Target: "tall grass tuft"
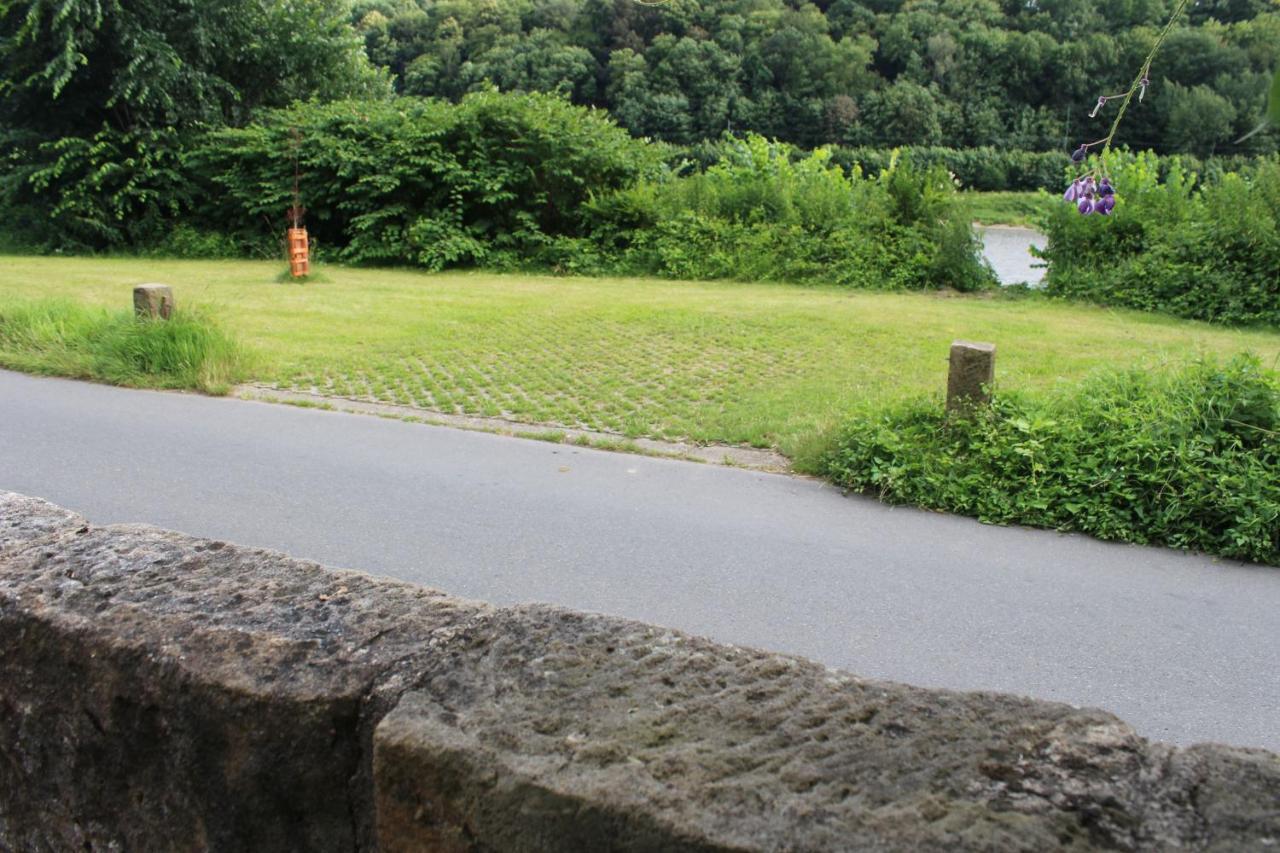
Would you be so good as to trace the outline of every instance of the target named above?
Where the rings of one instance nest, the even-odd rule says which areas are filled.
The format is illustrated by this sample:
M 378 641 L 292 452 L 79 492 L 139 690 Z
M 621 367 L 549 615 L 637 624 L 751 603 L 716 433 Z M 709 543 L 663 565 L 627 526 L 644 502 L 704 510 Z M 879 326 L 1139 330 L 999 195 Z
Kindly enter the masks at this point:
M 243 375 L 247 359 L 241 347 L 202 312 L 190 309 L 179 311 L 168 321 L 139 319 L 127 311 L 113 312 L 60 299 L 0 303 L 0 366 L 36 373 L 82 378 L 135 387 L 192 389 L 215 395 L 225 394 Z

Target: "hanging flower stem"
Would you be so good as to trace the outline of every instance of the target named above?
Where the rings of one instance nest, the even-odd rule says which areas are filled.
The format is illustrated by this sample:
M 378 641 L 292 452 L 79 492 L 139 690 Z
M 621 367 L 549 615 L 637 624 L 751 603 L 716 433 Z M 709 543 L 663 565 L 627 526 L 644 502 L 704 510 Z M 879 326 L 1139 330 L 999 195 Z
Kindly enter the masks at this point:
M 1076 204 L 1082 214 L 1098 213 L 1107 216 L 1115 206 L 1115 194 L 1110 182 L 1107 160 L 1121 122 L 1135 96 L 1142 101 L 1150 84 L 1150 69 L 1157 55 L 1175 26 L 1191 3 L 1191 0 L 1179 0 L 1144 61 L 1137 75 L 1127 90 L 1117 94 L 1100 96 L 1089 117 L 1096 117 L 1111 100 L 1122 100 L 1107 136 L 1094 141 L 1082 143 L 1071 155 L 1073 163 L 1084 163 L 1092 149 L 1101 147 L 1098 166 L 1075 179 L 1064 194 L 1064 200 Z
M 1192 0 L 1180 0 L 1147 56 L 1140 71 L 1128 90 L 1124 93 L 1122 102 L 1108 134 L 1104 139 L 1101 157 L 1105 175 L 1106 159 L 1120 124 L 1135 94 L 1142 100 L 1150 83 L 1149 75 L 1153 61 L 1176 24 L 1190 4 Z M 1115 96 L 1111 96 L 1106 99 L 1110 100 Z

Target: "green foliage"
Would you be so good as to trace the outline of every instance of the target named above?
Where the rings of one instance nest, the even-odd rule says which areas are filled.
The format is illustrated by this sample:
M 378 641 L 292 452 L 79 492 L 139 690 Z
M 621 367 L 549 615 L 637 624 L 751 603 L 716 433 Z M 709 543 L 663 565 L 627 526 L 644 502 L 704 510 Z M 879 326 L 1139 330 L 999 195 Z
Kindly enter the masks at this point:
M 1179 316 L 1225 323 L 1280 325 L 1280 283 L 1275 275 L 1280 266 L 1280 159 L 1263 160 L 1243 173 L 1229 172 L 1205 183 L 1175 162 L 1161 181 L 1155 157 L 1146 154 L 1135 156 L 1112 155 L 1110 169 L 1119 200 L 1111 217 L 1079 216 L 1070 204 L 1055 205 L 1047 220 L 1049 243 L 1045 256 L 1049 261 L 1048 293 L 1115 305 L 1168 312 Z
M 189 205 L 195 190 L 182 165 L 182 137 L 174 130 L 117 131 L 104 127 L 90 137 L 65 137 L 29 148 L 10 148 L 7 171 L 0 175 L 0 210 L 7 211 L 7 230 L 25 244 L 46 250 L 82 250 L 136 246 L 158 240 L 177 215 Z
M 1123 91 L 1145 58 L 1170 12 L 1170 2 L 1097 0 L 914 0 L 907 2 L 756 0 L 645 3 L 622 0 L 360 0 L 350 18 L 364 36 L 370 58 L 391 71 L 403 93 L 456 99 L 491 82 L 505 91 L 553 91 L 569 94 L 575 103 L 607 108 L 631 133 L 686 145 L 732 130 L 755 132 L 808 148 L 824 145 L 878 146 L 931 145 L 1067 152 L 1082 141 L 1103 136 L 1111 112 L 1090 120 L 1089 113 L 1100 94 Z M 1165 152 L 1268 153 L 1277 150 L 1275 132 L 1235 142 L 1259 121 L 1268 83 L 1280 57 L 1280 14 L 1272 0 L 1198 0 L 1174 31 L 1152 74 L 1152 86 L 1141 107 L 1126 118 L 1124 143 Z M 1037 186 L 1001 185 L 982 189 L 1033 189 Z M 1196 123 L 1196 109 L 1204 107 L 1208 121 Z
M 971 420 L 945 417 L 934 400 L 900 403 L 856 416 L 822 461 L 825 474 L 840 485 L 891 501 L 970 515 L 991 523 L 1013 523 L 1090 533 L 1101 538 L 1195 549 L 1232 558 L 1280 565 L 1280 383 L 1253 358 L 1239 357 L 1226 363 L 1208 359 L 1165 371 L 1114 370 L 1097 373 L 1076 387 L 1043 396 L 998 394 L 992 406 Z
M 199 311 L 182 310 L 168 320 L 141 320 L 126 312 L 108 312 L 65 301 L 0 302 L 0 365 L 25 371 L 90 379 L 128 386 L 194 389 L 221 395 L 243 375 L 246 359 L 240 347 Z
M 991 274 L 979 257 L 977 244 L 950 177 L 941 168 L 920 169 L 908 162 L 896 163 L 874 179 L 863 178 L 856 169 L 851 175 L 831 164 L 829 152 L 820 149 L 801 159 L 787 146 L 752 135 L 734 145 L 719 162 L 704 172 L 683 176 L 672 175 L 598 198 L 588 207 L 597 256 L 593 265 L 620 272 L 693 279 L 735 278 L 745 280 L 831 283 L 854 287 L 979 289 L 992 283 Z M 579 242 L 575 256 L 579 266 L 592 267 Z
M 1059 152 L 1035 152 L 984 147 L 964 149 L 937 147 L 912 146 L 904 149 L 914 163 L 926 168 L 938 166 L 954 175 L 963 189 L 981 191 L 1023 191 L 1059 186 L 1063 169 L 1069 160 L 1066 154 Z M 893 155 L 892 150 L 869 148 L 840 148 L 835 150 L 833 159 L 848 168 L 858 164 L 868 175 L 877 175 L 887 167 Z
M 201 0 L 0 0 L 0 213 L 7 221 L 11 240 L 37 249 L 77 251 L 141 247 L 155 243 L 188 207 L 194 189 L 181 157 L 191 139 L 209 127 L 246 122 L 257 108 L 283 106 L 301 98 L 376 97 L 391 93 L 385 73 L 372 67 L 347 19 L 346 0 Z
M 0 10 L 0 128 L 38 132 L 46 138 L 58 136 L 88 137 L 105 125 L 118 131 L 242 122 L 259 106 L 282 106 L 297 98 L 369 95 L 384 89 L 383 75 L 374 71 L 361 50 L 360 40 L 346 20 L 347 4 L 341 0 L 291 0 L 287 3 L 238 0 L 2 0 Z
M 1002 192 L 968 193 L 963 195 L 974 222 L 986 225 L 1003 225 L 1027 227 L 1039 227 L 1041 221 L 1057 205 L 1062 204 L 1057 195 L 1041 192 Z
M 1274 75 L 1269 89 L 1268 98 L 1268 106 L 1266 116 L 1267 120 L 1274 126 L 1280 126 L 1280 68 L 1278 68 Z
M 340 259 L 356 263 L 407 263 L 434 269 L 463 264 L 500 263 L 512 253 L 524 253 L 558 235 L 571 235 L 582 229 L 583 205 L 591 194 L 627 185 L 658 165 L 658 152 L 617 129 L 604 115 L 571 106 L 560 98 L 546 95 L 502 95 L 491 91 L 472 94 L 458 104 L 409 98 L 388 102 L 345 101 L 327 105 L 307 104 L 265 114 L 260 122 L 246 128 L 220 130 L 204 138 L 190 161 L 214 188 L 198 212 L 201 220 L 227 231 L 258 227 L 279 228 L 292 196 L 296 152 L 308 225 L 321 244 L 340 247 Z

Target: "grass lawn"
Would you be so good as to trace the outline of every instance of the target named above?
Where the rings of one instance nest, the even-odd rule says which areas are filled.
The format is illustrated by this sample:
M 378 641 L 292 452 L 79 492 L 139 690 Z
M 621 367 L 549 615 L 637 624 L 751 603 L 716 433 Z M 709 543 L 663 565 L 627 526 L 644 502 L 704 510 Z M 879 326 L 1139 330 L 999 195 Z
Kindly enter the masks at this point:
M 960 197 L 970 205 L 972 220 L 983 225 L 1009 225 L 1029 227 L 1035 227 L 1041 217 L 1055 201 L 1055 197 L 1046 193 L 1030 192 L 967 192 Z
M 1028 299 L 853 292 L 827 288 L 682 282 L 323 268 L 324 281 L 299 285 L 278 283 L 279 263 L 158 261 L 121 258 L 66 259 L 1 257 L 0 303 L 55 296 L 127 310 L 134 283 L 165 282 L 174 286 L 179 308 L 198 304 L 250 349 L 252 379 L 285 388 L 412 405 L 436 411 L 502 416 L 523 422 L 603 430 L 639 436 L 773 446 L 794 457 L 858 404 L 922 393 L 942 396 L 950 342 L 957 338 L 993 341 L 999 346 L 998 379 L 1003 387 L 1038 387 L 1076 378 L 1095 367 L 1206 352 L 1255 351 L 1270 365 L 1280 358 L 1280 332 L 1231 330 L 1151 315 Z

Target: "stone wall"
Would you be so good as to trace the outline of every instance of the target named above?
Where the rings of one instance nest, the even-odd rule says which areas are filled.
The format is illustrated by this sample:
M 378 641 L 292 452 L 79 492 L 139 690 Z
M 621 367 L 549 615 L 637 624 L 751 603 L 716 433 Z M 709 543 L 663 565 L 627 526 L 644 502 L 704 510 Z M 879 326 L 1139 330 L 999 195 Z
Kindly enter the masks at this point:
M 845 850 L 1254 849 L 1280 843 L 1280 758 L 1267 752 L 1212 746 L 1178 749 L 1145 741 L 1110 714 L 1003 695 L 929 690 L 859 678 L 793 657 L 731 647 L 649 625 L 543 606 L 498 608 L 367 575 L 143 526 L 98 527 L 45 502 L 0 492 L 0 850 L 656 851 Z

